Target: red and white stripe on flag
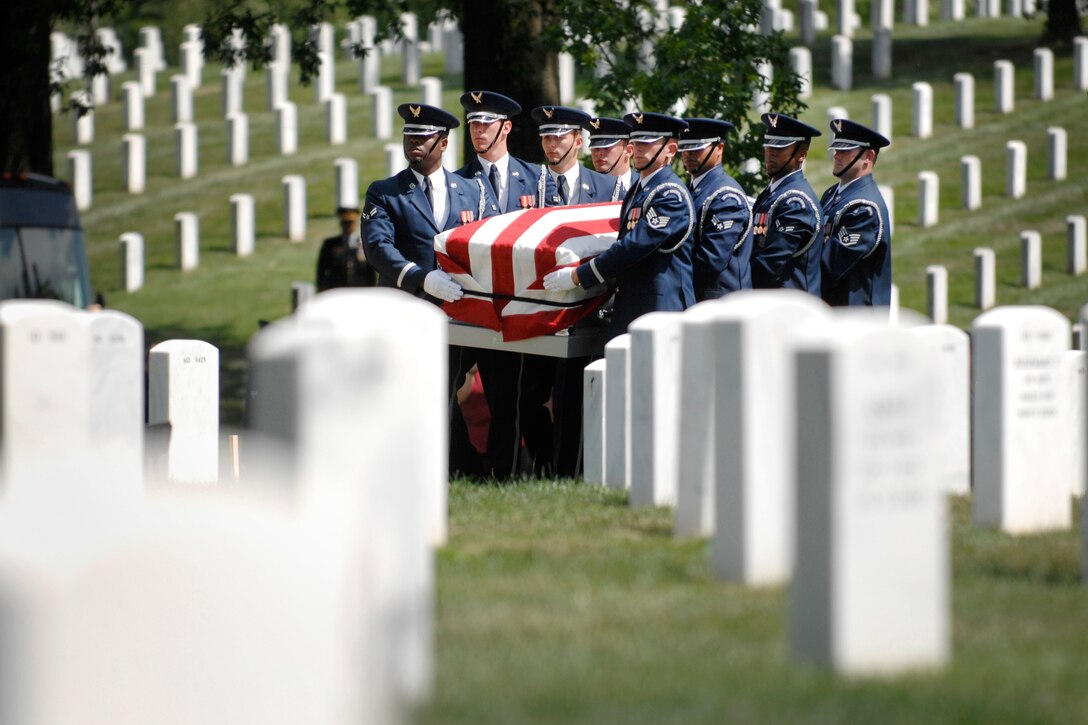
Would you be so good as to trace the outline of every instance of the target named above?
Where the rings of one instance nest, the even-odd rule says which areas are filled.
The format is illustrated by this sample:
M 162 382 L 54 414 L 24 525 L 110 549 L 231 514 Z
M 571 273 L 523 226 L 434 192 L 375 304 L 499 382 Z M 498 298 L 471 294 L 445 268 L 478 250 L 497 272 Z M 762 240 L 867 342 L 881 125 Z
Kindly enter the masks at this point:
M 457 227 L 436 236 L 434 245 L 439 266 L 461 285 L 466 295 L 459 301 L 441 305 L 447 314 L 455 319 L 502 332 L 504 341 L 513 341 L 554 333 L 569 327 L 593 312 L 606 299 L 604 293 L 589 297 L 581 287 L 563 292 L 549 292 L 543 288 L 543 276 L 557 269 L 581 264 L 608 248 L 617 238 L 621 202 L 603 203 L 516 211 Z

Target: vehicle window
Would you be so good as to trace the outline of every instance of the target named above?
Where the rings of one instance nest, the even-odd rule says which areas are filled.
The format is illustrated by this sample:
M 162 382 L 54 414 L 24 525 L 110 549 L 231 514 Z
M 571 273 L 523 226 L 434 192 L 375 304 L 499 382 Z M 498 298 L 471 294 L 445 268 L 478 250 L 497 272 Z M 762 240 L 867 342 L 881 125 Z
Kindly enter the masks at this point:
M 81 267 L 82 237 L 78 230 L 49 228 L 21 227 L 17 228 L 0 228 L 0 299 L 21 298 L 39 298 L 63 300 L 80 308 L 88 304 L 84 282 L 86 271 Z

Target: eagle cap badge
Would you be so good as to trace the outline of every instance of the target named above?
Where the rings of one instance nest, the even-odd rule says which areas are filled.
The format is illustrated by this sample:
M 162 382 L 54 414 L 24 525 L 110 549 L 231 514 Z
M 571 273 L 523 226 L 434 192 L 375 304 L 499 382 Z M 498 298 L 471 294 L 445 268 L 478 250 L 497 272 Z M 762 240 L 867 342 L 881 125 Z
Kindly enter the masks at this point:
M 595 130 L 599 130 L 600 126 L 600 120 L 598 117 L 597 119 L 593 119 L 589 122 L 591 127 Z
M 483 92 L 470 92 L 471 97 L 476 104 L 482 104 L 482 98 Z
M 841 133 L 842 122 L 841 119 L 835 119 L 832 123 L 836 133 Z
M 777 115 L 772 114 L 768 116 L 768 121 L 772 129 L 777 127 L 778 118 Z
M 409 110 L 414 118 L 419 118 L 421 111 L 421 106 L 413 106 L 409 105 Z
M 644 118 L 643 114 L 638 114 L 634 116 L 636 123 L 637 124 L 642 126 Z
M 552 119 L 554 112 L 554 110 L 548 107 L 543 107 L 542 110 L 544 114 L 547 119 Z

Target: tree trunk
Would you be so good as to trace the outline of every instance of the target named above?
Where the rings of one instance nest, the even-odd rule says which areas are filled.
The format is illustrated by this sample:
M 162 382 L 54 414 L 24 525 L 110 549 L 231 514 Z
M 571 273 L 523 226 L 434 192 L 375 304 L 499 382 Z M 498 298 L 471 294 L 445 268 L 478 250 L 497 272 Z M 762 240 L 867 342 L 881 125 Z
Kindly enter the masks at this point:
M 0 94 L 0 171 L 17 173 L 30 172 L 53 175 L 52 115 L 50 105 L 50 36 L 52 21 L 51 3 L 36 1 L 6 0 L 0 3 L 0 86 L 3 90 Z
M 542 39 L 546 0 L 464 0 L 461 13 L 461 26 L 464 37 L 464 86 L 466 90 L 488 90 L 504 94 L 516 100 L 523 108 L 522 114 L 513 120 L 513 130 L 509 138 L 509 150 L 513 155 L 531 162 L 543 162 L 543 154 L 535 123 L 528 117 L 532 107 L 558 104 L 558 73 L 555 53 L 545 51 Z M 466 162 L 473 157 L 471 143 L 464 143 Z
M 1046 28 L 1044 38 L 1048 44 L 1068 47 L 1072 45 L 1073 38 L 1081 34 L 1081 24 L 1077 6 L 1077 0 L 1051 0 L 1048 4 Z

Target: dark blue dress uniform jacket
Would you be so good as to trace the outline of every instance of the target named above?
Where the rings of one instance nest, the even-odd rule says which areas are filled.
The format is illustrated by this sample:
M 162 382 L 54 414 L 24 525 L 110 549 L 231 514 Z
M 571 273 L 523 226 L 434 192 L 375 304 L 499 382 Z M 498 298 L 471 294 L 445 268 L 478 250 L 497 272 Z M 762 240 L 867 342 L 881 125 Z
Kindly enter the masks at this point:
M 820 295 L 822 229 L 820 208 L 816 201 L 816 195 L 800 170 L 785 177 L 774 191 L 761 193 L 754 206 L 753 250 L 751 259 L 752 283 L 754 288 L 793 288 Z
M 462 178 L 445 171 L 450 207 L 444 228 L 437 227 L 423 188 L 409 168 L 392 177 L 371 183 L 366 193 L 365 205 L 361 217 L 361 231 L 366 257 L 379 274 L 379 285 L 400 288 L 418 296 L 437 301 L 423 292 L 422 283 L 427 273 L 436 269 L 436 256 L 434 250 L 434 237 L 441 232 L 493 214 L 493 206 L 482 185 L 475 180 Z
M 616 192 L 620 185 L 618 178 L 602 174 L 579 163 L 579 188 L 578 204 L 584 204 L 617 201 Z M 563 204 L 561 203 L 557 188 L 553 195 L 547 199 L 546 206 L 559 206 Z M 549 172 L 549 180 L 553 181 Z
M 849 184 L 837 200 L 835 196 L 838 185 L 829 188 L 822 197 L 821 204 L 823 210 L 825 239 L 822 260 L 822 298 L 833 306 L 860 305 L 889 305 L 891 296 L 891 232 L 887 207 L 872 175 L 866 175 Z
M 697 218 L 693 251 L 693 287 L 696 301 L 719 298 L 729 292 L 752 287 L 750 261 L 752 250 L 752 208 L 742 187 L 719 166 L 709 170 L 696 187 L 693 200 Z
M 692 199 L 685 185 L 667 165 L 653 175 L 649 182 L 630 189 L 621 208 L 620 227 L 616 242 L 595 258 L 576 269 L 582 287 L 593 287 L 615 279 L 618 284 L 612 315 L 610 335 L 614 337 L 627 331 L 629 323 L 643 314 L 654 311 L 680 311 L 694 304 L 692 281 L 692 236 L 695 220 Z
M 557 194 L 555 186 L 549 175 L 541 165 L 530 164 L 510 155 L 507 171 L 508 176 L 505 182 L 509 190 L 507 202 L 504 208 L 498 208 L 497 202 L 488 201 L 493 213 L 504 213 L 525 208 L 539 208 L 545 206 L 546 201 Z M 482 164 L 478 157 L 454 173 L 468 179 L 477 179 L 485 186 L 489 200 L 498 200 L 498 194 L 491 186 L 490 181 L 484 173 Z M 521 201 L 522 197 L 533 197 L 527 205 L 523 206 Z

